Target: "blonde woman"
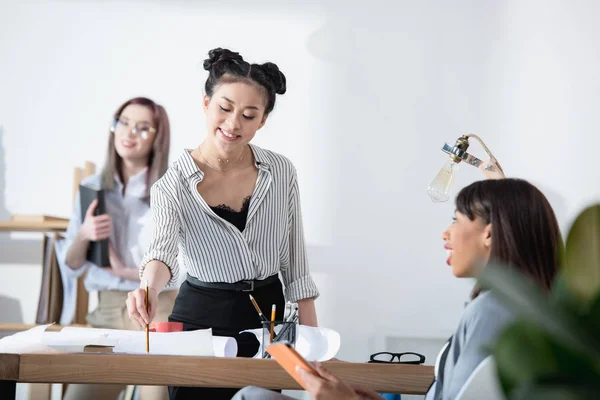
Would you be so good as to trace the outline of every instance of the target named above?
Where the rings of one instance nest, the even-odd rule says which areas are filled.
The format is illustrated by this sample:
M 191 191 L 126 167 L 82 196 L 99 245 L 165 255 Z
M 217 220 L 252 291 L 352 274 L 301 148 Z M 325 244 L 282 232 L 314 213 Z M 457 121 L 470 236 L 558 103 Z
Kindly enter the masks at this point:
M 128 292 L 140 286 L 138 269 L 145 246 L 141 243 L 147 229 L 146 224 L 151 223 L 149 196 L 150 186 L 167 171 L 170 136 L 169 120 L 164 108 L 148 98 L 138 97 L 127 101 L 118 108 L 114 115 L 114 121 L 108 132 L 108 151 L 106 163 L 101 173 L 85 179 L 81 184 L 98 186 L 104 189 L 106 214 L 94 215 L 96 200 L 91 204 L 82 220 L 78 193 L 66 236 L 65 251 L 61 259 L 77 277 L 87 271 L 84 283 L 88 292 L 98 292 L 98 307 L 87 316 L 87 322 L 94 327 L 120 329 L 137 329 L 137 325 L 129 320 L 125 303 Z M 118 385 L 69 385 L 65 396 L 66 400 L 81 399 L 116 399 L 125 387 Z M 95 265 L 85 259 L 90 242 L 109 239 L 109 255 L 110 265 Z M 160 307 L 157 311 L 156 321 L 166 321 L 172 309 L 177 289 L 160 292 Z M 167 398 L 166 387 L 143 387 L 140 392 L 142 400 Z

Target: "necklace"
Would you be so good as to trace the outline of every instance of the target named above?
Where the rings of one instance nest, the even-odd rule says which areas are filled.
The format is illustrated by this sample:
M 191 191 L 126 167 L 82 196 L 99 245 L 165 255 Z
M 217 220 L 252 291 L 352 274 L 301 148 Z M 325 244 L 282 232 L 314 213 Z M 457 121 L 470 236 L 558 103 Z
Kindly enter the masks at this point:
M 240 163 L 244 157 L 246 152 L 244 148 L 241 155 L 239 159 L 231 167 L 226 169 L 220 168 L 218 168 L 212 165 L 203 154 L 203 147 L 202 145 L 199 149 L 199 151 L 200 155 L 204 162 L 212 169 L 219 172 L 224 172 L 236 168 Z M 229 159 L 223 160 L 219 158 L 217 158 L 219 162 L 222 162 L 229 163 Z

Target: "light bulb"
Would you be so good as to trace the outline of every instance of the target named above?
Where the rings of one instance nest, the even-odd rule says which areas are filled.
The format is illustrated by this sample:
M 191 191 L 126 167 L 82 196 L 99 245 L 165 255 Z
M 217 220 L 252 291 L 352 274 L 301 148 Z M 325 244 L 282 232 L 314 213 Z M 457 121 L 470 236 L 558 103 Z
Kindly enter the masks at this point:
M 451 191 L 455 181 L 455 176 L 458 170 L 459 164 L 452 159 L 450 157 L 439 171 L 428 187 L 428 194 L 433 202 L 444 202 L 449 200 L 449 192 Z

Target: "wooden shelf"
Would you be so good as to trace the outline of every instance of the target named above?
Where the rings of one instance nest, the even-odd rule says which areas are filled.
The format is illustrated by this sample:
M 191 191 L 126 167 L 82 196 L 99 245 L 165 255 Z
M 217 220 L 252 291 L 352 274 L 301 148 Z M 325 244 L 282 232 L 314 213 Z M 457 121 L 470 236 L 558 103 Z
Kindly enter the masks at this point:
M 56 219 L 43 221 L 27 220 L 18 220 L 0 221 L 0 232 L 63 232 L 67 229 L 69 221 L 68 219 Z

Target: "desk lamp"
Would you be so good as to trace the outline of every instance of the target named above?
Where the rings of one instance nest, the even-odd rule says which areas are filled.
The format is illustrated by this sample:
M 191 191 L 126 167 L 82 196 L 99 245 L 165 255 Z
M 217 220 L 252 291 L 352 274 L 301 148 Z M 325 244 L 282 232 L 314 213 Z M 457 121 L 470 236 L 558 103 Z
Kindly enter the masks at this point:
M 497 160 L 478 136 L 473 134 L 466 134 L 457 139 L 456 144 L 445 143 L 441 150 L 448 154 L 449 158 L 439 171 L 428 187 L 428 193 L 432 201 L 437 202 L 444 202 L 449 200 L 449 193 L 453 187 L 460 162 L 464 160 L 467 164 L 478 167 L 482 164 L 481 160 L 467 152 L 469 145 L 469 138 L 474 138 L 480 143 L 490 158 L 490 163 L 484 168 L 491 172 L 494 164 L 503 175 L 503 171 Z

